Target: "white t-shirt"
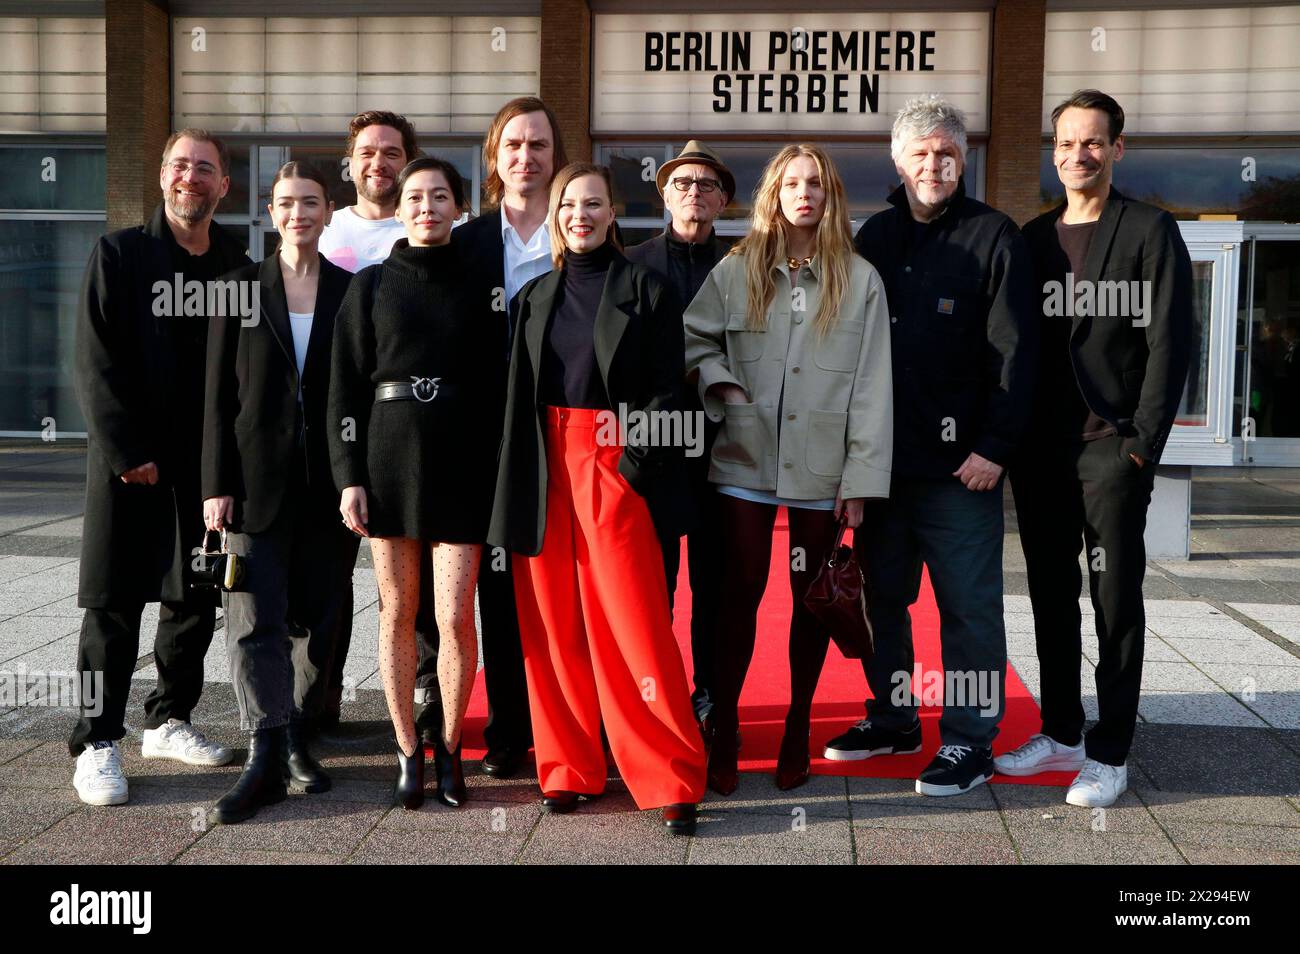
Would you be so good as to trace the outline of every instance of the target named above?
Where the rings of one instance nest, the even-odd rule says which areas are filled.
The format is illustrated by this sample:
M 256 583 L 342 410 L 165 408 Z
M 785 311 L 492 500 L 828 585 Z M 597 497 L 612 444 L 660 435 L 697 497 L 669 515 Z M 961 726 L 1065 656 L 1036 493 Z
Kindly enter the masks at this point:
M 395 218 L 371 220 L 358 217 L 351 206 L 335 212 L 330 223 L 322 233 L 319 243 L 319 252 L 332 263 L 353 273 L 369 265 L 381 263 L 388 257 L 395 242 L 405 236 L 404 226 Z

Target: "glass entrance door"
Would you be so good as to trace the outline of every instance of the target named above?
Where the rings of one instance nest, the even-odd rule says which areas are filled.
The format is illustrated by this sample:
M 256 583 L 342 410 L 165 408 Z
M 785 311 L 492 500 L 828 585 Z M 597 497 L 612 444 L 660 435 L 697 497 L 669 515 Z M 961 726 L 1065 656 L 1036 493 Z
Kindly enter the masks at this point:
M 1246 225 L 1236 337 L 1238 361 L 1235 432 L 1240 462 L 1257 465 L 1300 466 L 1300 225 Z

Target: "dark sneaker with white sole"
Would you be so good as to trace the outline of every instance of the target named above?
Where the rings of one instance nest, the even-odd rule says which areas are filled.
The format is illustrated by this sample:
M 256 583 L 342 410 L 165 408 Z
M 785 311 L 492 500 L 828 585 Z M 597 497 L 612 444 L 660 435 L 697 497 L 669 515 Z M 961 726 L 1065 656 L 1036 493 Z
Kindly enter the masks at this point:
M 875 727 L 869 719 L 863 719 L 846 732 L 828 741 L 824 750 L 824 758 L 837 761 L 849 761 L 864 760 L 877 755 L 892 754 L 914 754 L 920 751 L 922 746 L 922 736 L 919 722 L 904 731 Z
M 976 748 L 958 745 L 942 745 L 934 759 L 922 772 L 916 782 L 916 791 L 921 794 L 935 796 L 960 795 L 990 780 L 995 772 L 991 748 Z

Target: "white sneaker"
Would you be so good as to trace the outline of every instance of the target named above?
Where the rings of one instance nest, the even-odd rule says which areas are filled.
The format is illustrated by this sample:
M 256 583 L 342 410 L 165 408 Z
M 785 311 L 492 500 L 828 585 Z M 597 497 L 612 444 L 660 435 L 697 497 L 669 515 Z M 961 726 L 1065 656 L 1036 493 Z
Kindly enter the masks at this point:
M 1078 772 L 1084 766 L 1086 758 L 1083 740 L 1075 746 L 1066 746 L 1043 734 L 1033 734 L 1028 741 L 1015 749 L 994 758 L 994 765 L 997 772 L 1008 776 L 1027 776 L 1054 770 Z
M 81 801 L 89 805 L 102 806 L 125 804 L 128 800 L 128 783 L 122 772 L 118 747 L 114 741 L 100 741 L 86 744 L 77 759 L 73 785 Z
M 1082 769 L 1072 783 L 1066 795 L 1066 802 L 1072 805 L 1089 808 L 1111 806 L 1127 788 L 1127 765 L 1117 767 L 1087 759 Z
M 145 729 L 143 733 L 142 754 L 143 758 L 171 758 L 191 765 L 202 766 L 220 766 L 229 763 L 233 757 L 232 750 L 209 740 L 189 723 L 173 718 L 156 729 Z

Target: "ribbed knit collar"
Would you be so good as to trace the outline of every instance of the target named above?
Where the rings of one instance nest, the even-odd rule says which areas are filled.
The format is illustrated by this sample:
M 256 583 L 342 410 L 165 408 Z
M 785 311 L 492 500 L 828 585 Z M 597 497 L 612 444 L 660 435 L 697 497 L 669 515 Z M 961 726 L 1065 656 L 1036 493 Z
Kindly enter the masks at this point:
M 437 246 L 425 246 L 413 247 L 405 237 L 394 243 L 390 255 L 384 264 L 417 281 L 425 282 L 442 280 L 455 276 L 459 256 L 451 243 Z

